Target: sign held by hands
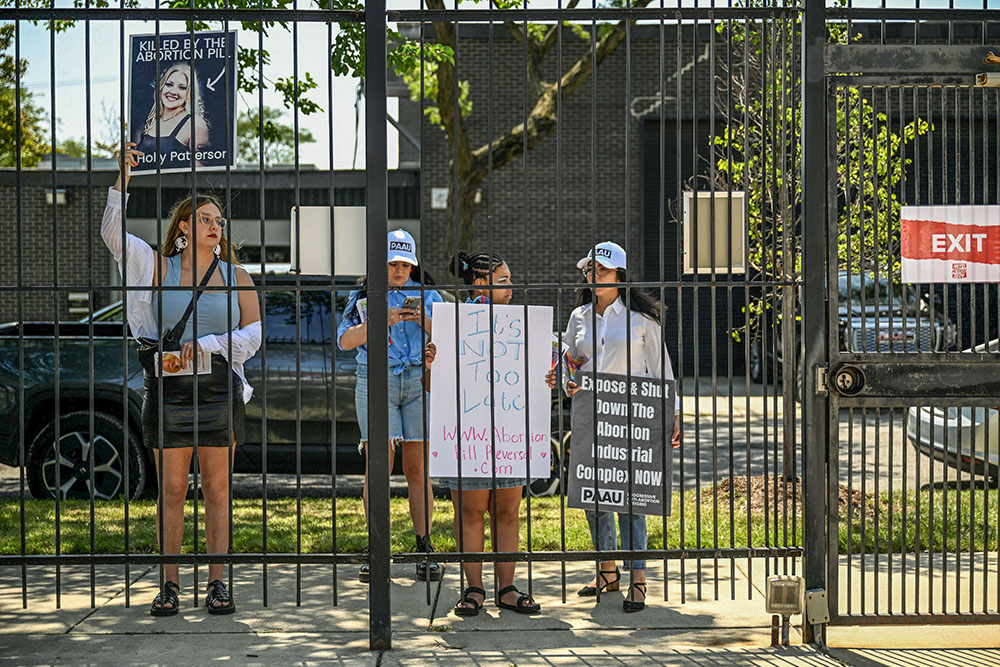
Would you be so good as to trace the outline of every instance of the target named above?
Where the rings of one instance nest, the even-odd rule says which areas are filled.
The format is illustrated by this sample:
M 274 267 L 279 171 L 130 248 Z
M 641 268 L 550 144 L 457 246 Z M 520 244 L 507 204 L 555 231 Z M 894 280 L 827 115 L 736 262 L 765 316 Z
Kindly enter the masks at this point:
M 550 468 L 550 434 L 551 392 L 544 380 L 551 361 L 552 308 L 547 306 L 529 306 L 435 303 L 433 307 L 433 341 L 438 349 L 431 371 L 431 392 L 429 430 L 430 476 L 459 477 L 475 478 L 523 478 L 548 478 Z

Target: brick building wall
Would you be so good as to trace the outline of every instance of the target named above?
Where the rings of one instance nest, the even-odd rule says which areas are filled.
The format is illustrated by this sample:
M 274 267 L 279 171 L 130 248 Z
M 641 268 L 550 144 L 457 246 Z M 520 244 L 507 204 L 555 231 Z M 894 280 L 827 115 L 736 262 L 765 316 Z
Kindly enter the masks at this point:
M 614 239 L 628 249 L 634 276 L 642 278 L 642 258 L 648 244 L 659 243 L 659 232 L 643 228 L 641 153 L 643 119 L 658 108 L 653 103 L 660 97 L 660 30 L 642 26 L 635 29 L 630 51 L 622 44 L 572 96 L 564 99 L 558 131 L 515 160 L 496 171 L 483 185 L 475 229 L 475 249 L 492 247 L 509 261 L 516 282 L 545 283 L 578 279 L 575 261 L 585 254 L 594 240 Z M 474 149 L 523 121 L 525 113 L 524 51 L 502 25 L 494 28 L 494 52 L 490 58 L 488 29 L 482 26 L 461 27 L 456 58 L 459 80 L 469 81 L 473 113 L 464 120 Z M 449 280 L 447 239 L 455 224 L 445 211 L 430 208 L 431 188 L 450 186 L 450 155 L 445 132 L 425 121 L 422 129 L 424 209 L 424 238 L 440 240 L 421 249 L 431 270 Z M 686 102 L 682 112 L 708 118 L 710 78 L 704 28 L 696 45 L 687 29 L 678 54 L 675 31 L 665 30 L 664 63 L 668 117 L 674 115 L 675 72 L 700 58 L 699 66 L 680 74 L 685 99 L 692 102 L 695 78 L 704 103 L 696 108 Z M 563 40 L 563 71 L 590 48 L 566 29 Z M 545 78 L 550 81 L 556 78 L 557 56 L 554 48 L 545 62 Z M 554 294 L 533 293 L 532 303 L 550 301 Z M 655 249 L 674 256 L 675 247 Z M 639 118 L 632 114 L 633 103 L 643 113 Z M 528 109 L 536 100 L 529 94 Z
M 25 174 L 26 184 L 19 189 L 14 185 L 0 184 L 0 287 L 0 319 L 7 321 L 21 319 L 28 321 L 75 320 L 83 315 L 70 312 L 69 292 L 87 292 L 90 287 L 95 289 L 93 300 L 95 310 L 109 304 L 111 299 L 109 290 L 112 260 L 100 237 L 100 223 L 106 200 L 107 184 L 93 186 L 89 200 L 87 185 L 66 185 L 66 205 L 53 206 L 46 202 L 46 191 L 51 189 L 51 173 L 48 187 L 41 183 L 38 174 Z M 23 286 L 21 307 L 19 311 L 19 284 Z M 18 205 L 20 209 L 21 229 L 18 233 Z M 95 174 L 94 183 L 102 183 L 104 179 Z

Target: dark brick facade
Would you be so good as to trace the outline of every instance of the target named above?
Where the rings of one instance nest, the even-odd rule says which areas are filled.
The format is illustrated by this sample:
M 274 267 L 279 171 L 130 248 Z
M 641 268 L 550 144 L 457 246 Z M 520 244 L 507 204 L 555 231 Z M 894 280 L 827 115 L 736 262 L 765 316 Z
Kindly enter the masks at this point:
M 642 117 L 633 116 L 632 109 L 658 111 L 653 105 L 660 93 L 660 45 L 658 29 L 639 27 L 627 52 L 624 43 L 598 67 L 590 80 L 563 102 L 562 117 L 557 132 L 497 172 L 482 187 L 483 198 L 477 209 L 475 248 L 492 247 L 510 261 L 516 282 L 545 283 L 578 278 L 575 263 L 595 240 L 613 239 L 627 248 L 635 275 L 642 278 L 643 247 L 660 240 L 642 225 Z M 469 81 L 474 112 L 465 119 L 474 148 L 524 120 L 525 106 L 534 104 L 533 95 L 525 102 L 524 51 L 502 25 L 494 28 L 494 52 L 490 57 L 488 29 L 480 26 L 461 29 L 456 59 L 459 79 Z M 423 131 L 424 238 L 440 238 L 440 244 L 422 249 L 434 269 L 445 274 L 449 228 L 455 224 L 444 211 L 430 209 L 430 189 L 450 186 L 450 155 L 444 131 L 425 121 Z M 704 54 L 706 28 L 700 44 L 692 42 L 690 29 L 681 43 L 679 61 L 675 30 L 665 30 L 663 52 L 668 116 L 674 116 L 675 72 Z M 681 113 L 710 116 L 708 58 L 703 55 L 698 69 L 687 69 L 681 76 L 685 100 Z M 563 71 L 590 48 L 567 29 L 564 34 Z M 555 80 L 558 57 L 554 48 L 545 62 L 545 78 Z M 704 102 L 694 105 L 693 89 L 696 76 Z M 673 256 L 675 247 L 657 249 Z
M 95 310 L 110 303 L 109 282 L 112 260 L 100 237 L 99 230 L 106 199 L 107 185 L 94 185 L 89 200 L 87 186 L 71 186 L 66 188 L 67 204 L 55 207 L 46 203 L 46 193 L 51 187 L 40 184 L 37 178 L 30 178 L 18 193 L 16 186 L 3 183 L 0 187 L 0 314 L 2 320 L 50 321 L 54 318 L 65 320 L 79 319 L 81 314 L 70 314 L 69 292 L 87 292 L 89 288 L 96 288 L 93 298 Z M 18 285 L 24 285 L 23 300 L 19 309 Z M 20 234 L 18 230 L 18 206 L 20 206 Z M 96 184 L 108 179 L 94 178 Z

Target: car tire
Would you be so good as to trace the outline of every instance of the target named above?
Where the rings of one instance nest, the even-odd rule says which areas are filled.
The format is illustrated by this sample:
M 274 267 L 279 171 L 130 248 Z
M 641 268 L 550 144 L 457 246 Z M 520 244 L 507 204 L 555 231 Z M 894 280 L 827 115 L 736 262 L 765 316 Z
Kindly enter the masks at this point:
M 41 499 L 54 499 L 56 495 L 56 424 L 59 428 L 59 454 L 63 462 L 58 472 L 61 489 L 60 499 L 90 499 L 92 490 L 94 499 L 111 499 L 121 497 L 125 489 L 125 429 L 120 419 L 99 411 L 93 414 L 93 434 L 90 430 L 90 412 L 80 411 L 66 414 L 46 425 L 34 439 L 28 451 L 26 477 L 33 497 Z M 146 490 L 149 466 L 139 439 L 133 436 L 128 439 L 128 469 L 129 499 L 136 499 Z M 90 453 L 92 449 L 94 462 L 92 487 L 91 482 Z
M 555 437 L 550 437 L 550 476 L 546 479 L 535 479 L 527 487 L 527 492 L 533 497 L 547 497 L 559 494 L 562 488 L 562 480 L 566 478 L 568 470 L 570 434 L 567 430 L 563 438 L 564 447 L 560 447 L 559 442 Z
M 770 381 L 771 377 L 771 368 L 766 362 L 766 357 L 762 352 L 760 339 L 756 339 L 750 342 L 748 362 L 750 381 L 759 384 Z

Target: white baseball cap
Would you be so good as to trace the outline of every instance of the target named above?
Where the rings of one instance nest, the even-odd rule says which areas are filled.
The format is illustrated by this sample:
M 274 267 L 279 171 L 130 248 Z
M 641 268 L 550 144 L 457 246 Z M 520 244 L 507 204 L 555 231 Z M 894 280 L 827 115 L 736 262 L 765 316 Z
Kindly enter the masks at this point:
M 606 241 L 598 244 L 588 252 L 587 256 L 578 261 L 577 266 L 581 270 L 596 257 L 596 261 L 607 268 L 612 269 L 626 269 L 626 254 L 623 248 L 619 245 L 610 241 Z
M 415 253 L 416 248 L 414 239 L 409 233 L 402 229 L 398 229 L 388 233 L 388 256 L 387 263 L 399 261 L 405 262 L 414 265 L 419 265 Z

